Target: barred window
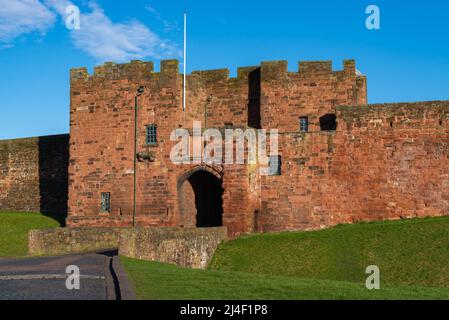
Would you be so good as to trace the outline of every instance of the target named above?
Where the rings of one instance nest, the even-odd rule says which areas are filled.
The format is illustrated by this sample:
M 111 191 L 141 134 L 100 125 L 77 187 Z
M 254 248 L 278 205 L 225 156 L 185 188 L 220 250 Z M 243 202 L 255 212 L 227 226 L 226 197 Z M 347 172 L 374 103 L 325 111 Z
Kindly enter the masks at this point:
M 269 161 L 268 175 L 272 176 L 276 176 L 281 175 L 281 157 L 280 155 L 276 155 L 274 156 L 270 156 Z
M 151 124 L 146 127 L 146 143 L 149 144 L 156 144 L 157 142 L 157 127 L 155 124 Z
M 299 120 L 300 128 L 300 132 L 308 132 L 309 123 L 308 118 L 309 117 L 300 117 Z
M 109 212 L 111 211 L 111 207 L 110 203 L 111 197 L 109 192 L 104 192 L 102 193 L 101 194 L 101 209 L 100 207 L 101 212 Z

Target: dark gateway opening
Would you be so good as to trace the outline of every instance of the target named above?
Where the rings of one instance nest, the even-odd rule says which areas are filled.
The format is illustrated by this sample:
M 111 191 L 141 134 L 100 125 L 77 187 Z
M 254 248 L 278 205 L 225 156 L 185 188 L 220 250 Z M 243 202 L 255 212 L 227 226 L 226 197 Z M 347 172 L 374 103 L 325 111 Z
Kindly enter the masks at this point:
M 206 171 L 197 171 L 188 178 L 188 180 L 192 187 L 195 195 L 196 217 L 196 227 L 213 227 L 222 226 L 223 205 L 222 194 L 223 196 L 222 182 L 212 174 Z

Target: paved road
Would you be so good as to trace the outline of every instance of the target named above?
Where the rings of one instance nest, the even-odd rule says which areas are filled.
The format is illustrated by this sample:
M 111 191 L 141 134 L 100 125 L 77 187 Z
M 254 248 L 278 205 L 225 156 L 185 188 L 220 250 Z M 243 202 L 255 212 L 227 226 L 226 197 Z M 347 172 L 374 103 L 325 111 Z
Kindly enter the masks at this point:
M 0 259 L 0 300 L 100 300 L 115 299 L 121 294 L 117 293 L 118 288 L 115 274 L 112 268 L 111 258 L 112 254 L 106 253 L 104 254 L 91 254 L 75 255 L 56 257 L 44 257 L 17 259 Z M 80 288 L 71 290 L 67 289 L 66 284 L 66 268 L 70 265 L 74 265 L 79 267 L 80 273 Z

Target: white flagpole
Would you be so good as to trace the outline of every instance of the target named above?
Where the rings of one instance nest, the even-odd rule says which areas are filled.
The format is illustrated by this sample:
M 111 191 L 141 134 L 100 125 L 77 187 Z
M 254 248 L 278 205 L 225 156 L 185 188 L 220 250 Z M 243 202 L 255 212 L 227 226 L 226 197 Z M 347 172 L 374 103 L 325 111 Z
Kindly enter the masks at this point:
M 187 29 L 187 15 L 188 14 L 184 13 L 184 45 L 183 60 L 184 58 L 183 65 L 183 111 L 185 110 L 186 106 L 186 50 L 187 42 L 186 44 L 187 36 L 186 37 Z

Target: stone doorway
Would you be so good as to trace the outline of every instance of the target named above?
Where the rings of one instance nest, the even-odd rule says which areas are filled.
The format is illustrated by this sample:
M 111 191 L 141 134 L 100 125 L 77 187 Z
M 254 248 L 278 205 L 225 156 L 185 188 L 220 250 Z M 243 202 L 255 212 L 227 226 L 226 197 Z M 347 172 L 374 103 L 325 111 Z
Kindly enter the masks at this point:
M 223 225 L 222 219 L 223 213 L 223 195 L 222 180 L 214 174 L 205 170 L 197 170 L 184 179 L 179 188 L 180 206 L 180 225 L 184 227 L 217 227 Z

